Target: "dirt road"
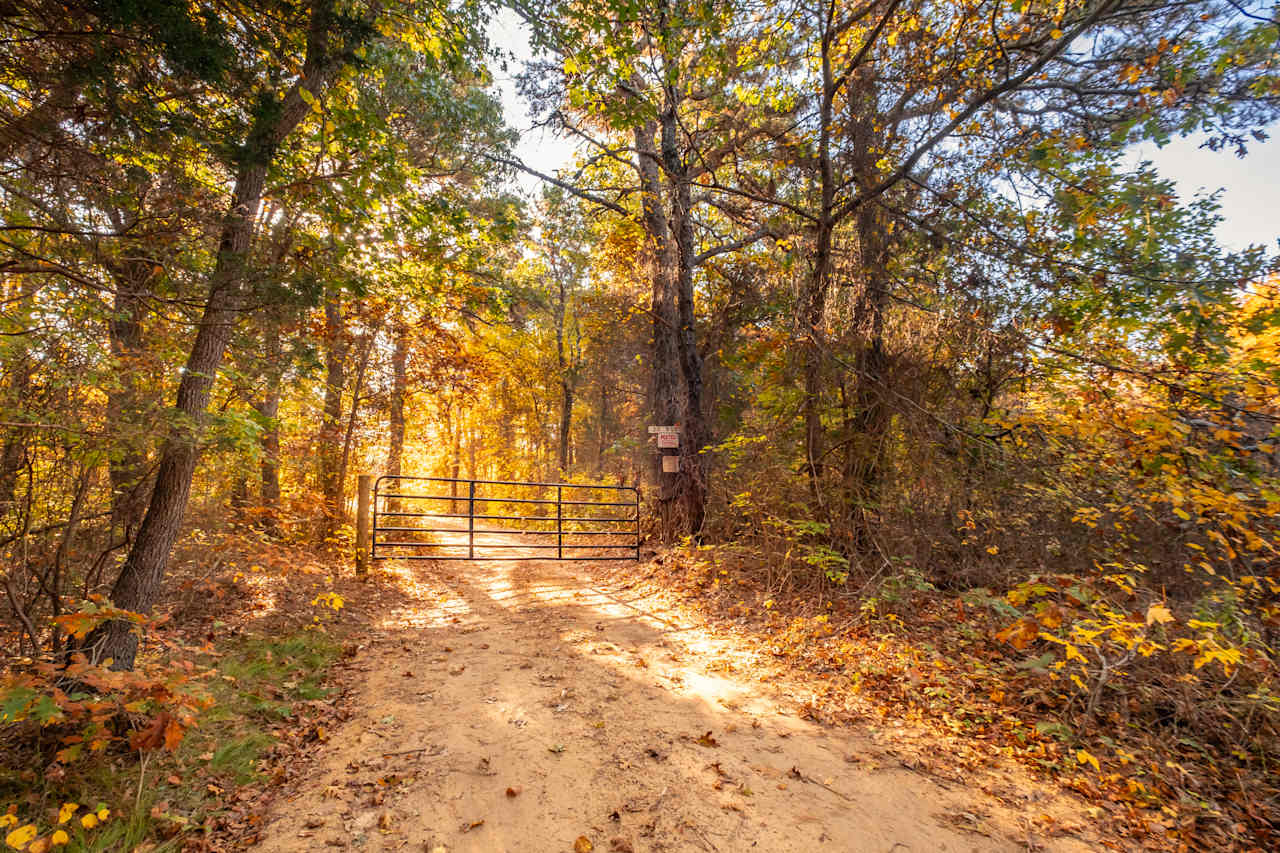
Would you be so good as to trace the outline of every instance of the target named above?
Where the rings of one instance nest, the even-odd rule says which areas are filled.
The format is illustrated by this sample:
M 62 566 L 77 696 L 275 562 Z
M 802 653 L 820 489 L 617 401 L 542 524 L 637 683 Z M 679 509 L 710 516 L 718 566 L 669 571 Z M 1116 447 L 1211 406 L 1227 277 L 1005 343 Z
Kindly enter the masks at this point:
M 1017 811 L 965 785 L 941 784 L 906 769 L 871 739 L 849 729 L 824 727 L 800 718 L 793 686 L 741 638 L 712 630 L 635 587 L 631 564 L 530 562 L 389 564 L 410 592 L 406 605 L 379 615 L 353 664 L 355 716 L 329 735 L 307 778 L 292 794 L 279 798 L 262 834 L 264 851 L 339 849 L 438 851 L 813 851 L 1089 850 L 1081 841 L 1033 837 L 1028 813 L 1052 810 L 1033 790 Z

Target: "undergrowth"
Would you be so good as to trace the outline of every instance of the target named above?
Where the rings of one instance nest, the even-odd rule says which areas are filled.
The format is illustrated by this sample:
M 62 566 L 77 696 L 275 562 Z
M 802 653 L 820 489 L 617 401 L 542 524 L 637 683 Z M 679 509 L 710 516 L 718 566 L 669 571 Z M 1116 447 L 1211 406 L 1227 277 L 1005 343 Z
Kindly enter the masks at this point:
M 237 794 L 238 789 L 269 781 L 278 747 L 286 738 L 325 739 L 324 726 L 311 723 L 312 707 L 330 697 L 324 676 L 342 647 L 323 630 L 313 626 L 281 637 L 245 635 L 225 643 L 219 652 L 207 647 L 183 660 L 199 673 L 188 686 L 203 707 L 186 725 L 153 748 L 131 748 L 126 738 L 94 751 L 94 760 L 61 762 L 58 749 L 74 732 L 75 717 L 42 722 L 29 716 L 7 720 L 0 734 L 5 759 L 0 767 L 0 802 L 7 803 L 9 848 L 40 852 L 56 846 L 71 851 L 166 850 L 199 849 L 221 822 L 242 818 L 251 825 L 257 819 L 241 805 L 251 798 Z M 154 722 L 143 714 L 126 712 L 104 724 L 134 733 L 133 745 Z M 97 803 L 93 811 L 81 805 Z
M 754 548 L 724 545 L 682 549 L 667 563 L 665 581 L 680 586 L 715 615 L 752 625 L 772 653 L 805 672 L 814 697 L 806 712 L 829 721 L 872 723 L 899 721 L 948 743 L 939 752 L 964 770 L 1010 757 L 1075 789 L 1118 839 L 1167 849 L 1269 849 L 1280 814 L 1276 769 L 1280 760 L 1280 713 L 1274 699 L 1271 663 L 1264 656 L 1233 655 L 1214 642 L 1210 627 L 1192 617 L 1177 620 L 1162 603 L 1104 577 L 1102 590 L 1088 578 L 1044 575 L 1000 593 L 987 588 L 942 591 L 910 566 L 891 563 L 884 573 L 859 583 L 797 572 L 783 575 Z

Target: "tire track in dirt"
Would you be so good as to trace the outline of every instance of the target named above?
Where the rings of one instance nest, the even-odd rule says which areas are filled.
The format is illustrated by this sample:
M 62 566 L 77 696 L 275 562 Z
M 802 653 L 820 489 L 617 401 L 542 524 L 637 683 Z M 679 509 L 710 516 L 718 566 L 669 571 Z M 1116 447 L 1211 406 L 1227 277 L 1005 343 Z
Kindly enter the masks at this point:
M 824 727 L 798 717 L 789 685 L 743 640 L 698 623 L 634 589 L 616 565 L 530 562 L 390 563 L 383 568 L 412 592 L 411 604 L 383 613 L 353 662 L 352 717 L 329 736 L 300 787 L 277 801 L 261 835 L 263 851 L 335 849 L 457 851 L 570 851 L 582 836 L 598 851 L 954 851 L 1091 849 L 1075 839 L 1030 838 L 1026 816 L 971 788 L 940 784 L 907 770 L 856 730 Z M 1046 797 L 1033 804 L 1037 814 L 1070 807 Z

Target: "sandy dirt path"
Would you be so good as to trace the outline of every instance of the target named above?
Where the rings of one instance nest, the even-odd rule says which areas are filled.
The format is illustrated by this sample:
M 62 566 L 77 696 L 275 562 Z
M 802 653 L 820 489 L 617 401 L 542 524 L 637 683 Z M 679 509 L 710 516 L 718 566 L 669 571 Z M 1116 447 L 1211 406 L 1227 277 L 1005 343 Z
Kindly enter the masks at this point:
M 1010 807 L 966 784 L 937 782 L 909 770 L 858 730 L 825 727 L 801 718 L 796 690 L 743 638 L 711 629 L 633 584 L 635 568 L 630 563 L 482 562 L 390 564 L 411 594 L 402 607 L 379 614 L 351 666 L 353 717 L 330 734 L 300 785 L 277 800 L 261 835 L 263 851 L 333 849 L 443 851 L 777 851 L 962 851 L 1091 849 L 1073 839 L 1035 838 L 1027 816 L 1051 810 L 1050 798 L 1029 788 L 1024 809 Z

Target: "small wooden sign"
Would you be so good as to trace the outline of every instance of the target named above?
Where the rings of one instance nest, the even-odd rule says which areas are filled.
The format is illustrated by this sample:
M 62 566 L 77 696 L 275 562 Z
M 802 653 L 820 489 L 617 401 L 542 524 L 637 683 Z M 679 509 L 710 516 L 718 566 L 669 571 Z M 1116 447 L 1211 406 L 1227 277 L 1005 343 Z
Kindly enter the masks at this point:
M 674 433 L 678 432 L 679 427 L 675 425 L 650 425 L 647 431 L 651 434 Z
M 661 449 L 670 449 L 679 447 L 679 434 L 674 432 L 664 432 L 657 435 L 657 446 Z
M 663 473 L 678 473 L 680 470 L 680 457 L 672 455 L 664 455 L 662 458 L 662 467 Z

